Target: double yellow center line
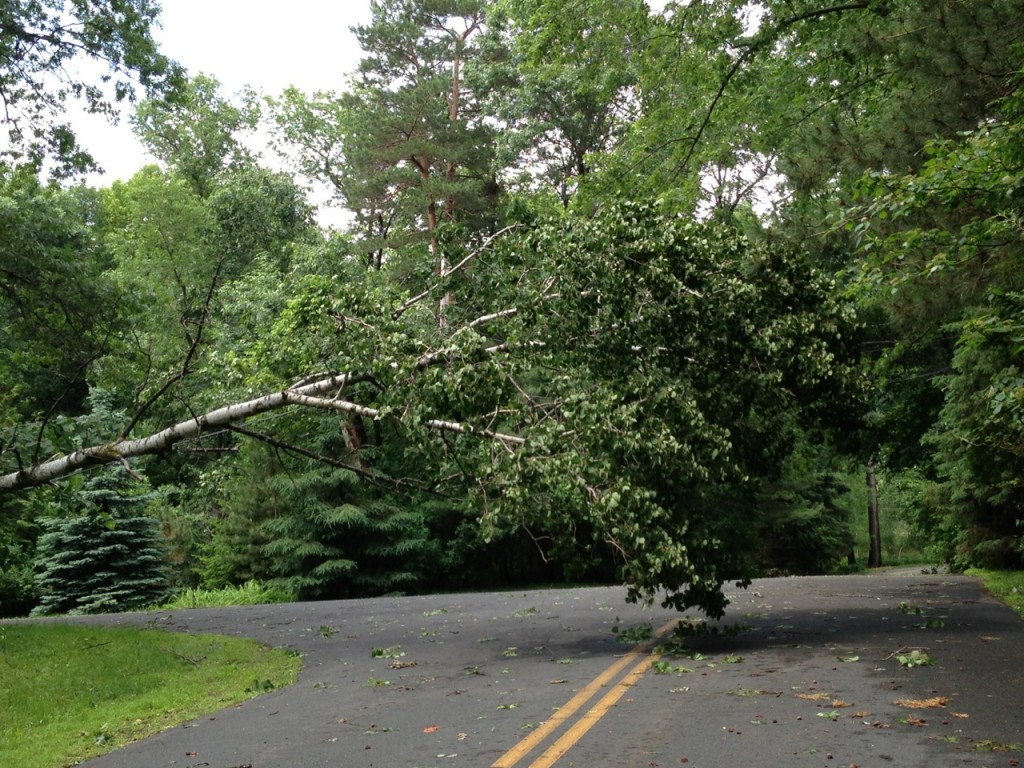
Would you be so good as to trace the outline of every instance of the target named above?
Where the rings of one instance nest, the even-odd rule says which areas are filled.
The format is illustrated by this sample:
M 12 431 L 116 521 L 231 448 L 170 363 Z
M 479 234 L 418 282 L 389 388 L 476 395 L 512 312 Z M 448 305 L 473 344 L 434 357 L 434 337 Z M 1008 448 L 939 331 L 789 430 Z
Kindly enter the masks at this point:
M 492 768 L 512 768 L 536 749 L 552 734 L 571 718 L 604 687 L 630 665 L 634 665 L 622 678 L 616 686 L 605 694 L 595 705 L 581 716 L 552 744 L 538 757 L 529 764 L 529 768 L 550 768 L 590 730 L 644 674 L 658 655 L 648 656 L 647 651 L 660 641 L 663 636 L 677 625 L 679 619 L 674 619 L 656 631 L 651 639 L 635 648 L 613 664 L 581 690 L 540 726 L 492 764 Z

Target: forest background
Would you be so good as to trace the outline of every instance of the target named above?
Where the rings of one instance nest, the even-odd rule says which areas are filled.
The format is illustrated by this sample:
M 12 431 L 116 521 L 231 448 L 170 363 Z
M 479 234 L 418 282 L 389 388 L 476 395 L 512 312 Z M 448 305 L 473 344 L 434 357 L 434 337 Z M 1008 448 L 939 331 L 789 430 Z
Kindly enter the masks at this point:
M 346 87 L 335 92 L 225 95 L 213 77 L 187 72 L 160 53 L 151 35 L 159 7 L 134 0 L 13 2 L 0 12 L 0 86 L 7 134 L 0 185 L 0 614 L 84 612 L 146 606 L 184 588 L 263 583 L 296 600 L 572 581 L 624 582 L 633 597 L 721 614 L 724 584 L 767 573 L 821 573 L 861 560 L 869 500 L 863 478 L 876 478 L 889 554 L 911 549 L 955 568 L 1023 565 L 1024 398 L 1021 243 L 1023 2 L 690 2 L 653 11 L 640 0 L 379 0 L 355 33 L 364 55 Z M 131 126 L 159 162 L 107 187 L 80 183 L 95 164 L 63 117 L 74 99 L 103 115 L 131 105 Z M 339 230 L 319 227 L 301 178 L 325 184 L 349 223 Z M 247 148 L 246 135 L 267 130 L 289 173 Z M 103 76 L 79 80 L 71 63 L 85 56 L 103 63 Z

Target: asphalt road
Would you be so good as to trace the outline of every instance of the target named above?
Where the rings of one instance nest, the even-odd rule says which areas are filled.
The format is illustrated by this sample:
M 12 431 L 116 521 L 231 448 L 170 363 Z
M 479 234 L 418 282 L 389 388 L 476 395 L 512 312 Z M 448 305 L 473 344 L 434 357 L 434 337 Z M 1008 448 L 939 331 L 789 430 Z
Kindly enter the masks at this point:
M 743 629 L 737 635 L 696 637 L 689 643 L 696 656 L 654 656 L 652 644 L 621 643 L 612 629 L 633 638 L 648 623 L 656 632 L 679 615 L 659 608 L 643 610 L 625 603 L 622 589 L 606 588 L 393 598 L 86 617 L 74 621 L 157 626 L 171 630 L 245 636 L 302 653 L 305 664 L 297 683 L 87 762 L 89 768 L 252 768 L 496 766 L 500 768 L 603 767 L 859 766 L 1016 766 L 1024 757 L 1024 620 L 985 594 L 979 583 L 971 578 L 903 570 L 862 576 L 771 579 L 736 591 L 723 625 Z M 916 649 L 935 663 L 909 667 L 900 662 Z

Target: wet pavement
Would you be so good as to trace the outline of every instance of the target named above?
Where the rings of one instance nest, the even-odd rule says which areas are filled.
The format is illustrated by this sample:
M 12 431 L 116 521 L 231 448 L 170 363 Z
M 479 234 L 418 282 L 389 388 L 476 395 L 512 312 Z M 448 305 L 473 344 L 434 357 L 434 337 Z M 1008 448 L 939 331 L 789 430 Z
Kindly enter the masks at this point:
M 731 589 L 732 602 L 717 633 L 698 623 L 676 654 L 655 655 L 671 634 L 642 643 L 649 625 L 655 634 L 681 616 L 669 610 L 628 605 L 622 588 L 596 588 L 390 598 L 83 617 L 70 621 L 242 636 L 301 653 L 304 667 L 296 684 L 183 725 L 84 764 L 90 768 L 251 768 L 495 766 L 610 766 L 716 768 L 739 766 L 1016 766 L 1024 757 L 1024 620 L 986 594 L 977 579 L 915 569 L 850 576 L 761 579 L 745 590 Z

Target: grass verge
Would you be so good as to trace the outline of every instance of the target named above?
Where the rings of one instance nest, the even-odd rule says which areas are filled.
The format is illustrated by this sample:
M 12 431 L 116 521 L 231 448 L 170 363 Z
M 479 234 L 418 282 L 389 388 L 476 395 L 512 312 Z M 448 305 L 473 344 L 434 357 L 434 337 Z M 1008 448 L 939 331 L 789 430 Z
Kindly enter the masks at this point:
M 188 588 L 182 591 L 166 604 L 159 606 L 160 610 L 171 610 L 193 608 L 224 607 L 290 602 L 294 600 L 294 596 L 283 590 L 255 580 L 251 580 L 241 585 L 225 587 L 220 589 Z
M 301 665 L 296 654 L 266 648 L 251 640 L 210 635 L 189 635 L 144 629 L 92 627 L 54 623 L 0 625 L 0 713 L 0 765 L 27 768 L 60 768 L 104 753 L 167 728 L 293 682 Z
M 968 569 L 966 573 L 981 579 L 988 590 L 1024 618 L 1024 571 L 1011 571 L 979 569 Z

